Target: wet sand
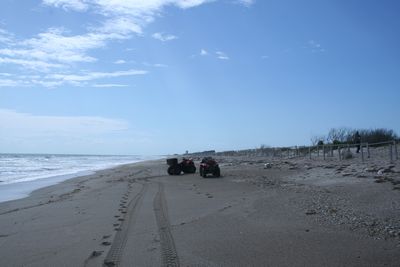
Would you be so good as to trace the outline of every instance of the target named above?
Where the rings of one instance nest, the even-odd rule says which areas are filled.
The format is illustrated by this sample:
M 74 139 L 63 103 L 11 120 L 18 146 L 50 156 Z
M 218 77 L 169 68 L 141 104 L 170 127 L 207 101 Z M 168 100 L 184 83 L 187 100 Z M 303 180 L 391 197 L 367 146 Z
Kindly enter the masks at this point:
M 167 176 L 165 161 L 150 161 L 128 165 L 69 180 L 62 183 L 35 191 L 28 198 L 0 203 L 0 266 L 400 266 L 400 190 L 396 189 L 400 174 L 398 164 L 387 164 L 383 167 L 392 171 L 376 174 L 376 163 L 360 164 L 353 161 L 340 162 L 300 159 L 286 160 L 255 158 L 224 157 L 218 159 L 221 164 L 222 178 L 201 178 L 198 173 L 176 176 Z M 266 169 L 264 163 L 272 163 L 271 168 Z

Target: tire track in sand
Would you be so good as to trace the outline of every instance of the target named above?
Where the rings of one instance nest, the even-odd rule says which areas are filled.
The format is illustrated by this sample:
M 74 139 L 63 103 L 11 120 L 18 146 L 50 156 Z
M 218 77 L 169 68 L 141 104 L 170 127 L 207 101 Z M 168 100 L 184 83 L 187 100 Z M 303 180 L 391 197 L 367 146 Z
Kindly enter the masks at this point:
M 179 260 L 171 230 L 170 222 L 169 222 L 166 202 L 164 190 L 164 185 L 161 183 L 159 183 L 159 189 L 154 199 L 153 204 L 153 208 L 154 210 L 160 237 L 161 247 L 161 262 L 162 266 L 175 267 L 179 267 Z
M 147 183 L 143 184 L 142 183 L 142 187 L 139 193 L 128 203 L 127 208 L 127 212 L 125 218 L 121 223 L 120 227 L 115 236 L 110 249 L 104 261 L 104 266 L 119 266 L 121 258 L 123 254 L 125 246 L 126 246 L 127 236 L 135 223 L 136 210 L 141 204 L 144 195 L 147 189 L 148 185 Z

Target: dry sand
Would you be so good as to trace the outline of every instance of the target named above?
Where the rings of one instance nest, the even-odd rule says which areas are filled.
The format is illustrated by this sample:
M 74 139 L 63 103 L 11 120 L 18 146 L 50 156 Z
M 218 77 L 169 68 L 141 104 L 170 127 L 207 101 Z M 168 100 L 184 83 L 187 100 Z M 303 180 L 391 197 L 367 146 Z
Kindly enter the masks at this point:
M 400 266 L 400 191 L 397 183 L 400 179 L 400 165 L 376 161 L 362 164 L 355 160 L 343 161 L 328 161 L 302 159 L 284 160 L 261 158 L 220 157 L 222 178 L 204 178 L 196 174 L 167 176 L 165 161 L 152 161 L 123 166 L 113 169 L 101 171 L 93 175 L 72 179 L 56 185 L 37 190 L 28 197 L 23 199 L 0 203 L 0 266 L 274 266 Z M 272 168 L 264 169 L 264 163 L 272 163 Z

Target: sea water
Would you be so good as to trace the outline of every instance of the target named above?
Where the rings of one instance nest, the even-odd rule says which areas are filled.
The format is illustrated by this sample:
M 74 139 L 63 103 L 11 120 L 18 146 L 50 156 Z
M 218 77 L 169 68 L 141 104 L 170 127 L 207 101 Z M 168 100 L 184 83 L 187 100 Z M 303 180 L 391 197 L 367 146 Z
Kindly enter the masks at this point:
M 138 162 L 153 159 L 162 158 L 157 156 L 114 156 L 92 155 L 65 155 L 43 154 L 0 154 L 0 202 L 19 198 L 27 196 L 31 192 L 36 189 L 54 184 L 70 178 L 91 173 L 97 170 L 106 169 L 120 165 Z

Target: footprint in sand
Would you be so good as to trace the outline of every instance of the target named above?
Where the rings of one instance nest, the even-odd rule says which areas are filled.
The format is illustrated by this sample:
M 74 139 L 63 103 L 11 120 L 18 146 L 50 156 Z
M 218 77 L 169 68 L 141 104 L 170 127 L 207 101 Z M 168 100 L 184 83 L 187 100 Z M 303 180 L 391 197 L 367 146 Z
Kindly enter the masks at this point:
M 93 251 L 91 254 L 91 258 L 100 256 L 103 252 L 104 251 Z

